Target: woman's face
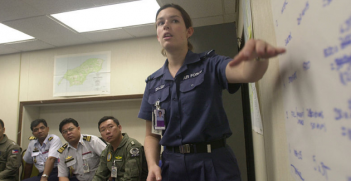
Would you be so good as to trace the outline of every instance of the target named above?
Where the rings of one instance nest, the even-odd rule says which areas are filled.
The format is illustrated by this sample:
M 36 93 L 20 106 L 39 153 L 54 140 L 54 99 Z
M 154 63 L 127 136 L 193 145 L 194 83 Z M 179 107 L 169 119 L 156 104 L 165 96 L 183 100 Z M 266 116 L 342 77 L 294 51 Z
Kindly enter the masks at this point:
M 191 27 L 187 29 L 186 28 L 184 21 L 181 14 L 177 9 L 173 8 L 169 7 L 171 8 L 162 9 L 164 10 L 160 11 L 157 17 L 156 23 L 157 29 L 157 36 L 158 40 L 163 48 L 167 51 L 169 51 L 177 49 L 187 49 L 187 39 L 191 36 L 193 32 L 193 28 Z

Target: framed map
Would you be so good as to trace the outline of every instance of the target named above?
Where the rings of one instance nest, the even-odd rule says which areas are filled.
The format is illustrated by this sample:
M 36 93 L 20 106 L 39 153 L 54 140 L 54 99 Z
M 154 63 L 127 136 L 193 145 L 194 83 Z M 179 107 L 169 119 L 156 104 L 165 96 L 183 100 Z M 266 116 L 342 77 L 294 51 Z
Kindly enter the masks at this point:
M 111 52 L 93 52 L 95 53 L 79 54 L 67 55 L 59 56 L 55 56 L 54 69 L 54 78 L 53 95 L 54 97 L 63 96 L 72 96 L 91 95 L 106 94 L 110 94 L 110 60 Z

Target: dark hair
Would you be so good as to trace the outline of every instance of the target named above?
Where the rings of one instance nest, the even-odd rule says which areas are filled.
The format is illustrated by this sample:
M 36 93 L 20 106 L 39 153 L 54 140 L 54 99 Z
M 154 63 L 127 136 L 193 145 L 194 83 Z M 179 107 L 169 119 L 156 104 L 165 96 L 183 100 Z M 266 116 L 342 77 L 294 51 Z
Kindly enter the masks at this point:
M 178 10 L 181 14 L 185 24 L 186 28 L 187 29 L 191 27 L 192 27 L 192 22 L 190 17 L 188 13 L 180 6 L 176 4 L 170 3 L 172 4 L 166 4 L 159 8 L 159 9 L 156 14 L 156 18 L 155 18 L 157 21 L 157 17 L 160 12 L 161 11 L 167 8 L 174 8 Z M 188 41 L 188 48 L 189 50 L 193 50 L 193 45 Z M 166 52 L 163 48 L 161 51 L 162 56 L 163 55 L 166 56 Z
M 74 124 L 76 127 L 79 127 L 79 125 L 77 121 L 75 119 L 71 118 L 67 118 L 62 121 L 61 122 L 59 125 L 59 130 L 61 134 L 62 132 L 62 127 L 67 124 L 70 123 Z
M 30 127 L 33 132 L 33 127 L 35 127 L 41 123 L 43 123 L 45 127 L 47 127 L 47 123 L 45 119 L 37 119 L 33 121 L 32 120 L 31 126 L 32 127 Z
M 101 123 L 102 123 L 110 119 L 114 121 L 118 127 L 118 125 L 120 125 L 119 121 L 117 120 L 118 119 L 112 116 L 105 116 L 101 118 L 98 123 L 98 130 L 100 130 L 100 127 Z
M 0 118 L 0 123 L 2 127 L 3 129 L 4 127 L 4 123 Z

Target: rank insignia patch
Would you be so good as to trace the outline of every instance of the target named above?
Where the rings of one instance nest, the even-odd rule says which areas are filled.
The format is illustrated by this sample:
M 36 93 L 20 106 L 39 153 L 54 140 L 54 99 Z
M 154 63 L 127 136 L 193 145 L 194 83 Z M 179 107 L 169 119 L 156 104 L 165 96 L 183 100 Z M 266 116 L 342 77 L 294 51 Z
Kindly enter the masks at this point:
M 130 151 L 132 157 L 140 156 L 139 155 L 139 149 L 137 148 L 132 148 Z
M 65 163 L 69 162 L 75 159 L 71 156 L 69 156 L 65 159 Z
M 107 156 L 107 161 L 109 162 L 110 161 L 112 157 L 111 152 L 109 152 Z
M 122 161 L 122 157 L 120 156 L 115 157 L 116 160 L 114 161 L 120 161 L 118 162 Z

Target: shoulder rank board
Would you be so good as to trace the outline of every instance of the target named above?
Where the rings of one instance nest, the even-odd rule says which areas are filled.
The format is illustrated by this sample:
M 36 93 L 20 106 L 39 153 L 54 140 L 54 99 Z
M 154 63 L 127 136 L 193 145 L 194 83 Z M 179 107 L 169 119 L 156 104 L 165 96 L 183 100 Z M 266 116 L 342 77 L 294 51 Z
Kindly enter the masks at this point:
M 83 140 L 86 141 L 90 142 L 91 140 L 91 136 L 83 136 Z
M 66 142 L 62 147 L 57 150 L 60 154 L 67 148 L 68 144 Z
M 48 140 L 50 141 L 54 138 L 52 137 L 48 138 Z
M 31 142 L 33 140 L 37 140 L 37 138 L 33 136 L 31 136 L 28 138 Z

